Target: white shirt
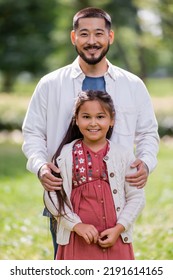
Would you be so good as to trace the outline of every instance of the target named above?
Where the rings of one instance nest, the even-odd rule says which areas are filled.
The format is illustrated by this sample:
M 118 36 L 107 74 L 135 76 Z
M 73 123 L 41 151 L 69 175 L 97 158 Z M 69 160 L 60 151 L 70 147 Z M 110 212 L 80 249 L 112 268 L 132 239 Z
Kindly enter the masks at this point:
M 82 84 L 85 76 L 80 67 L 77 58 L 73 63 L 48 74 L 41 79 L 36 88 L 30 102 L 22 128 L 23 132 L 24 141 L 22 149 L 28 159 L 27 164 L 27 169 L 33 173 L 37 174 L 41 166 L 47 162 L 50 162 L 54 154 L 62 140 L 66 132 L 72 117 L 75 99 L 82 88 Z M 146 163 L 150 172 L 154 169 L 157 163 L 157 155 L 158 151 L 159 137 L 157 132 L 158 128 L 151 101 L 149 94 L 143 82 L 135 75 L 113 65 L 107 61 L 109 67 L 104 76 L 106 84 L 106 91 L 110 94 L 113 99 L 116 113 L 114 130 L 111 139 L 113 142 L 118 143 L 133 150 L 135 143 L 136 148 L 135 155 Z

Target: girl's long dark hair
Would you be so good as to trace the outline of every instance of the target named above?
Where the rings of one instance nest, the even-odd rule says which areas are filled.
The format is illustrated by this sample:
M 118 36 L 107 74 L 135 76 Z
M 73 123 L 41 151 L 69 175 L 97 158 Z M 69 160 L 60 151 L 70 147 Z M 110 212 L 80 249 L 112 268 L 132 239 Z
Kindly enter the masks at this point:
M 64 138 L 59 146 L 52 159 L 52 162 L 58 167 L 56 158 L 57 159 L 60 154 L 62 149 L 64 145 L 69 143 L 77 139 L 83 138 L 83 136 L 80 131 L 77 125 L 76 124 L 76 118 L 78 115 L 81 106 L 87 101 L 93 101 L 95 100 L 99 102 L 109 113 L 111 118 L 114 119 L 115 117 L 115 111 L 112 99 L 108 93 L 101 91 L 91 90 L 87 90 L 89 91 L 82 91 L 77 98 L 75 105 L 73 116 L 67 131 Z M 58 202 L 58 208 L 54 205 L 58 211 L 59 212 L 59 216 L 65 215 L 65 207 L 64 209 L 65 204 L 70 208 L 69 202 L 67 201 L 67 197 L 63 188 L 63 186 L 61 191 L 56 191 Z M 109 139 L 111 138 L 113 127 L 110 127 L 107 133 L 106 138 Z M 49 196 L 51 200 L 50 193 L 49 195 Z

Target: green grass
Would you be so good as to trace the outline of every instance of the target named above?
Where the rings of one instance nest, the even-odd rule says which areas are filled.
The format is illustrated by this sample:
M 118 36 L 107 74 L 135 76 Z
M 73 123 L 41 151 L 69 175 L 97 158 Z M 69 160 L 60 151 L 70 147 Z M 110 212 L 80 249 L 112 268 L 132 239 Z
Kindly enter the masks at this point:
M 171 145 L 161 143 L 160 148 L 158 159 L 158 165 L 156 169 L 150 176 L 146 188 L 145 186 L 146 196 L 146 206 L 135 228 L 135 240 L 134 244 L 137 258 L 142 259 L 160 260 L 162 259 L 169 260 L 173 260 L 173 233 L 172 212 L 173 190 L 173 178 L 172 174 L 173 158 L 173 139 Z
M 11 260 L 16 259 L 47 260 L 52 259 L 53 254 L 53 250 L 51 238 L 49 231 L 48 219 L 42 216 L 43 205 L 42 196 L 43 189 L 35 176 L 26 171 L 25 167 L 26 161 L 21 151 L 21 146 L 10 143 L 4 143 L 0 145 L 0 187 L 1 191 L 0 214 L 0 259 L 4 259 Z M 156 169 L 149 179 L 147 186 L 145 187 L 147 204 L 136 224 L 134 230 L 134 247 L 137 259 L 173 260 L 173 233 L 172 212 L 173 190 L 172 168 L 173 164 L 173 146 L 160 143 L 159 162 Z
M 0 214 L 0 259 L 52 259 L 53 251 L 52 252 L 51 239 L 49 233 L 48 219 L 42 216 L 43 205 L 42 196 L 42 188 L 35 176 L 25 170 L 26 161 L 21 151 L 21 146 L 7 143 L 9 144 L 0 144 L 0 187 L 1 191 Z

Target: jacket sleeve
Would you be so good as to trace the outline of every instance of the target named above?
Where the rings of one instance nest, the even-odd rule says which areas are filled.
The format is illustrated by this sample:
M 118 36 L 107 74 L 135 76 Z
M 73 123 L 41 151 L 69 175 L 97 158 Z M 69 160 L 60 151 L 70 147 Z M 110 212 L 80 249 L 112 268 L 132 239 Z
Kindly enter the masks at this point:
M 31 172 L 37 174 L 41 166 L 48 161 L 46 139 L 47 123 L 46 119 L 47 113 L 47 94 L 46 85 L 40 81 L 37 86 L 32 97 L 23 123 L 22 130 L 24 141 L 22 148 L 23 151 L 28 160 L 27 163 L 27 169 Z
M 147 164 L 150 173 L 155 168 L 157 164 L 157 155 L 159 147 L 159 143 L 158 126 L 156 118 L 154 112 L 150 96 L 144 84 L 140 79 L 139 81 L 136 88 L 136 96 L 138 96 L 138 112 L 136 129 L 135 136 L 136 151 L 135 154 L 137 158 L 139 158 Z
M 72 231 L 73 227 L 77 224 L 82 222 L 78 215 L 76 214 L 65 204 L 65 211 L 64 216 L 60 216 L 58 210 L 58 200 L 56 194 L 56 192 L 52 191 L 53 192 L 44 191 L 44 201 L 45 205 L 52 215 L 57 219 L 58 225 L 58 226 L 62 228 L 62 227 L 70 231 Z M 72 207 L 71 204 L 70 206 Z
M 117 222 L 121 224 L 125 227 L 125 231 L 129 229 L 134 223 L 138 216 L 141 212 L 145 205 L 145 197 L 144 188 L 140 189 L 139 189 L 134 186 L 130 186 L 128 182 L 125 181 L 125 205 L 119 217 Z M 126 174 L 128 174 L 136 172 L 136 169 L 133 168 L 132 170 L 130 167 L 130 163 L 134 161 L 134 156 L 132 155 L 130 155 L 130 151 L 127 155 Z

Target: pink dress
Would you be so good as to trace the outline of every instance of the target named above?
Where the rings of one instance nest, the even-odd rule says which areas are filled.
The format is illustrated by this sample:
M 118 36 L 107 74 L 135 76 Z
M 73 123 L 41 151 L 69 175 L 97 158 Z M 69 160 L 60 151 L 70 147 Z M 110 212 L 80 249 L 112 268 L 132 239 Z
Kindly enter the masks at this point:
M 98 229 L 99 233 L 108 228 L 115 227 L 117 219 L 113 200 L 106 170 L 106 165 L 103 160 L 109 148 L 108 144 L 102 149 L 96 153 L 90 149 L 80 140 L 75 143 L 73 150 L 73 176 L 71 200 L 74 211 L 81 219 L 83 223 L 92 224 Z M 88 245 L 83 238 L 79 236 L 75 233 L 71 232 L 69 245 L 58 245 L 58 249 L 56 259 L 63 260 L 130 260 L 134 259 L 132 244 L 124 243 L 123 242 L 120 236 L 115 244 L 111 247 L 104 249 L 97 244 L 91 243 L 93 244 Z

